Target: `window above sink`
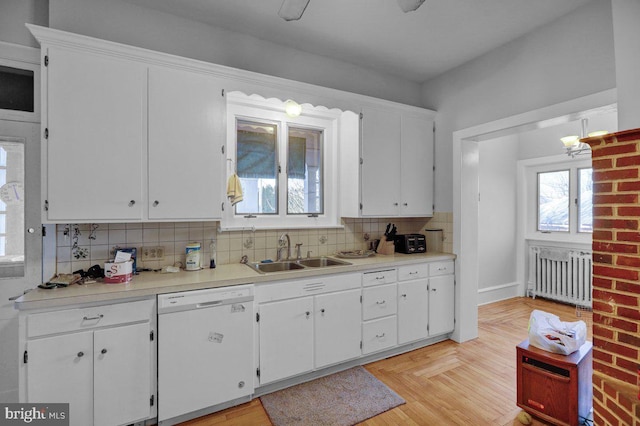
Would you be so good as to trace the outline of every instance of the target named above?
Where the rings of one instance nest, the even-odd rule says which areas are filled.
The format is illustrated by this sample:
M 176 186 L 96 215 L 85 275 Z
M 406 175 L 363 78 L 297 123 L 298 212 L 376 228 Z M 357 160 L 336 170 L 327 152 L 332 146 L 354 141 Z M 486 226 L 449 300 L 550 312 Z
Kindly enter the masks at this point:
M 229 201 L 225 202 L 221 229 L 231 230 L 241 228 L 267 229 L 272 228 L 302 228 L 341 227 L 338 209 L 338 143 L 358 144 L 358 140 L 342 140 L 340 135 L 342 111 L 304 104 L 300 116 L 292 117 L 285 113 L 285 102 L 274 98 L 266 99 L 256 95 L 249 96 L 239 92 L 227 93 L 227 137 L 226 142 L 227 164 L 227 179 L 235 173 L 242 188 L 242 201 L 232 206 Z

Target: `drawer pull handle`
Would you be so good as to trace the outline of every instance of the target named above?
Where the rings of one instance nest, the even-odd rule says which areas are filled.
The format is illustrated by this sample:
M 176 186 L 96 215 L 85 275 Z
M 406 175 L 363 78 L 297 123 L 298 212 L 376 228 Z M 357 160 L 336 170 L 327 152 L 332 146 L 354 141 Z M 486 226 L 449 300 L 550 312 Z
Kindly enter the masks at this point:
M 128 204 L 129 207 L 133 207 L 135 204 L 136 203 L 135 200 L 130 200 Z
M 84 352 L 81 351 L 77 353 L 77 357 L 82 357 L 84 356 Z
M 155 200 L 152 205 L 154 206 L 152 207 L 155 207 L 159 205 L 159 201 L 157 200 Z
M 377 305 L 381 305 L 386 304 L 386 300 L 381 300 L 383 301 L 377 301 L 376 303 Z
M 101 351 L 102 354 L 106 354 L 107 353 L 107 349 L 105 348 L 104 347 Z
M 99 314 L 99 315 L 93 317 L 89 317 L 85 316 L 83 317 L 83 321 L 99 320 L 103 318 L 104 316 L 103 314 Z
M 307 319 L 309 319 L 310 315 L 310 313 L 311 312 L 307 311 L 305 313 Z
M 402 294 L 401 297 L 406 298 L 407 296 L 407 294 Z
M 379 280 L 384 280 L 385 278 L 385 276 L 378 276 L 374 279 Z
M 409 275 L 413 275 L 418 274 L 418 271 L 414 271 L 416 272 L 409 272 Z
M 325 312 L 325 308 L 323 308 L 320 310 L 323 315 Z
M 382 335 L 377 335 L 376 333 L 376 338 L 380 339 L 381 338 L 385 337 L 385 333 L 380 334 Z

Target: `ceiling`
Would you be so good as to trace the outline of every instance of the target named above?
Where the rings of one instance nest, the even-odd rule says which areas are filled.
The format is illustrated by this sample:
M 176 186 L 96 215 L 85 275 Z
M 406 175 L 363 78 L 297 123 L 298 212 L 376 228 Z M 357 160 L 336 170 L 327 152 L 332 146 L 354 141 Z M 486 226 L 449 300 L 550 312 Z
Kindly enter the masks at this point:
M 403 13 L 395 0 L 311 0 L 300 20 L 286 22 L 277 15 L 283 0 L 128 0 L 132 3 L 202 22 L 303 51 L 336 59 L 416 82 L 421 83 L 523 35 L 587 3 L 592 0 L 428 0 L 415 12 Z

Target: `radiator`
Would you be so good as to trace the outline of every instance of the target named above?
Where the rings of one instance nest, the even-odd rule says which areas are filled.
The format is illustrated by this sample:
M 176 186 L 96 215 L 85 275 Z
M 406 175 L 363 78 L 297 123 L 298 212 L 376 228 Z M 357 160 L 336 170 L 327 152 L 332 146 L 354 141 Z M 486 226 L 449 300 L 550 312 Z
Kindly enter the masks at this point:
M 592 253 L 588 251 L 582 251 L 571 248 L 529 246 L 529 278 L 531 291 L 534 298 L 537 296 L 585 307 L 591 307 L 592 299 Z

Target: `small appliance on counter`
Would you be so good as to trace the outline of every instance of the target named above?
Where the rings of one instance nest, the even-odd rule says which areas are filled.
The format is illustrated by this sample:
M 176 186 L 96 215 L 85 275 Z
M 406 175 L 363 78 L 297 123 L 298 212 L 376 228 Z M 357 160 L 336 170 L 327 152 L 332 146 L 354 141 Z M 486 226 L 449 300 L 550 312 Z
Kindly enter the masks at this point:
M 443 247 L 444 235 L 442 229 L 425 229 L 426 233 L 427 247 L 427 252 L 443 252 Z
M 420 253 L 424 253 L 427 251 L 426 240 L 425 235 L 421 234 L 405 234 L 401 235 L 395 235 L 395 251 L 401 253 L 409 254 Z

